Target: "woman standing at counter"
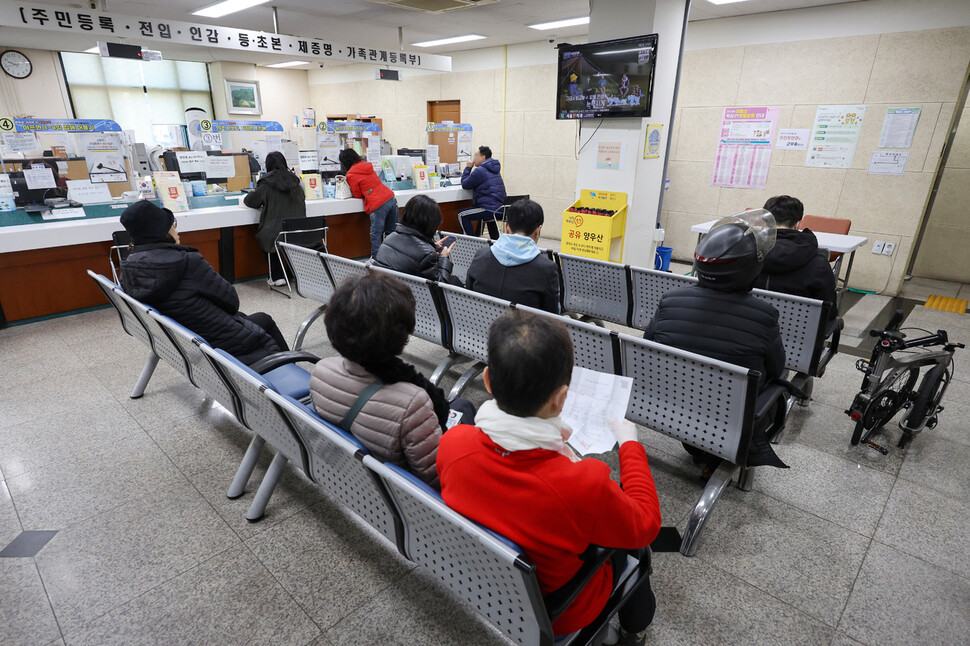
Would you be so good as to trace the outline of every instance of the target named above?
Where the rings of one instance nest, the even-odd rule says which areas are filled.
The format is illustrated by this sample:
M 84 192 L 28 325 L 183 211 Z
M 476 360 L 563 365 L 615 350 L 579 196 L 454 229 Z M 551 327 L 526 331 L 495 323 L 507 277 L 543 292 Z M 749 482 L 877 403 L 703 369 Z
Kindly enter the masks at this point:
M 285 281 L 281 264 L 275 249 L 275 242 L 282 228 L 284 219 L 306 218 L 306 206 L 302 182 L 288 167 L 284 156 L 281 152 L 275 151 L 268 154 L 265 163 L 267 174 L 258 180 L 255 190 L 244 197 L 244 205 L 261 211 L 256 237 L 261 249 L 269 255 L 270 263 L 270 272 L 269 283 L 273 285 L 284 285 Z
M 354 197 L 363 200 L 365 211 L 370 217 L 371 258 L 375 258 L 385 235 L 395 231 L 398 219 L 398 206 L 393 191 L 382 182 L 375 172 L 372 164 L 363 159 L 353 149 L 343 149 L 339 155 L 339 160 L 349 186 Z

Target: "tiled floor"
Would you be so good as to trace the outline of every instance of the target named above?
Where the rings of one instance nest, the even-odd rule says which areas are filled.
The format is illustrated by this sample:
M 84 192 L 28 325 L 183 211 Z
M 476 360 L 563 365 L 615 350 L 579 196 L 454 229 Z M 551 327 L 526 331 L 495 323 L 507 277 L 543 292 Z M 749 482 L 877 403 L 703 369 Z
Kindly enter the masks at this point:
M 923 304 L 930 295 L 936 295 L 970 300 L 970 285 L 919 277 L 914 277 L 904 282 L 899 295 L 904 298 L 918 301 Z
M 383 542 L 322 496 L 297 471 L 287 469 L 262 522 L 250 524 L 243 518 L 253 492 L 231 502 L 224 493 L 249 440 L 244 430 L 163 363 L 141 399 L 127 397 L 147 355 L 143 346 L 123 334 L 114 311 L 108 309 L 0 330 L 0 550 L 25 530 L 51 530 L 57 533 L 34 557 L 0 558 L 0 643 L 4 645 L 271 644 L 293 645 L 388 644 L 497 644 L 502 642 Z M 714 512 L 696 558 L 657 554 L 653 586 L 660 606 L 649 636 L 653 644 L 966 644 L 970 633 L 970 377 L 967 369 L 958 369 L 939 428 L 915 439 L 905 451 L 893 446 L 897 431 L 887 430 L 889 455 L 847 445 L 852 425 L 842 413 L 859 381 L 852 355 L 839 355 L 816 386 L 812 407 L 795 409 L 778 454 L 792 467 L 786 470 L 759 469 L 752 492 L 729 489 Z M 695 470 L 675 440 L 643 430 L 667 525 L 683 526 L 702 487 Z M 263 283 L 239 284 L 244 311 L 268 311 L 291 334 L 313 305 L 270 294 Z M 907 322 L 970 339 L 970 317 L 916 308 Z M 439 348 L 414 340 L 408 354 L 425 372 L 442 356 Z M 321 355 L 332 354 L 318 322 L 306 348 Z M 882 305 L 862 299 L 858 326 Z M 486 393 L 477 385 L 468 392 L 480 404 Z M 265 455 L 254 477 L 257 483 L 269 461 Z M 603 459 L 616 468 L 615 453 Z

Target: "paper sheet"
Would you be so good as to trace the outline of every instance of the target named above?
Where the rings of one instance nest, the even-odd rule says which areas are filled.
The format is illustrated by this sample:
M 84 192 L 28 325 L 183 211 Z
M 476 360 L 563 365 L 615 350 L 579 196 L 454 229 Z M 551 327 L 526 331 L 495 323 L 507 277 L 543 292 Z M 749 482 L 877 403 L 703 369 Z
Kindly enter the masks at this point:
M 207 169 L 207 154 L 203 151 L 178 151 L 175 153 L 179 168 L 179 173 L 183 175 L 188 174 L 205 172 Z
M 608 423 L 610 416 L 620 421 L 625 417 L 632 391 L 633 382 L 632 378 L 598 372 L 575 366 L 565 405 L 561 416 L 564 421 L 572 427 L 573 433 L 568 442 L 579 454 L 603 453 L 611 450 L 617 442 Z
M 85 147 L 85 157 L 90 179 L 95 183 L 118 182 L 126 182 L 128 178 L 124 154 L 121 148 L 120 133 L 104 132 L 86 136 Z
M 24 168 L 23 172 L 26 182 L 28 190 L 56 188 L 56 183 L 51 169 L 46 166 L 34 166 L 29 168 Z
M 778 119 L 779 109 L 764 107 L 744 107 L 742 108 L 725 108 L 722 118 L 721 130 L 716 153 L 712 186 L 748 189 L 765 189 L 772 151 L 772 142 Z
M 869 174 L 894 175 L 903 175 L 908 159 L 910 153 L 906 152 L 886 151 L 874 151 L 871 155 L 867 172 Z
M 109 189 L 104 183 L 93 183 L 89 180 L 67 180 L 68 199 L 84 204 L 111 203 L 113 199 Z
M 819 105 L 817 111 L 805 163 L 808 167 L 831 168 L 851 168 L 866 110 L 866 105 Z
M 205 161 L 205 171 L 208 178 L 231 178 L 236 176 L 234 156 L 206 156 Z
M 883 123 L 878 148 L 886 148 L 907 149 L 911 147 L 921 111 L 920 107 L 901 108 L 888 108 Z
M 808 145 L 810 129 L 797 129 L 781 128 L 778 132 L 775 148 L 786 150 L 806 150 Z

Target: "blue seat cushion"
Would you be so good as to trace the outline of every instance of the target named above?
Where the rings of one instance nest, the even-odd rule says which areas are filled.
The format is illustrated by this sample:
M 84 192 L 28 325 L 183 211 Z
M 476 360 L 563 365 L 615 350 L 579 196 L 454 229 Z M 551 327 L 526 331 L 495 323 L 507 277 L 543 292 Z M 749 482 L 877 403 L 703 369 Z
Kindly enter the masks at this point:
M 262 376 L 277 392 L 290 397 L 298 401 L 306 398 L 309 394 L 310 373 L 297 365 L 291 363 L 276 368 L 262 375 Z

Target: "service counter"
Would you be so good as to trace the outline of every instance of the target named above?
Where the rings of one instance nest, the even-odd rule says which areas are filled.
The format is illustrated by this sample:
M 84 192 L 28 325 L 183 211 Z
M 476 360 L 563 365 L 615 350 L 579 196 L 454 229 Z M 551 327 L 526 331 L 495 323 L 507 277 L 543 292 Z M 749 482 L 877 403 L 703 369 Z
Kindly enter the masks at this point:
M 113 232 L 123 230 L 118 220 L 127 203 L 85 206 L 85 218 L 45 221 L 38 215 L 21 211 L 0 214 L 0 324 L 100 305 L 108 302 L 86 272 L 89 268 L 110 277 L 109 254 Z M 241 192 L 190 199 L 190 210 L 176 214 L 181 243 L 194 247 L 229 281 L 267 274 L 267 258 L 254 239 L 259 212 L 243 205 Z M 364 212 L 362 200 L 307 200 L 307 216 L 327 215 L 329 252 L 346 257 L 358 258 L 370 255 L 369 218 Z M 424 193 L 440 203 L 444 218 L 442 229 L 458 231 L 457 212 L 470 206 L 471 192 L 454 186 L 430 190 L 405 190 L 395 192 L 401 210 L 412 196 Z

